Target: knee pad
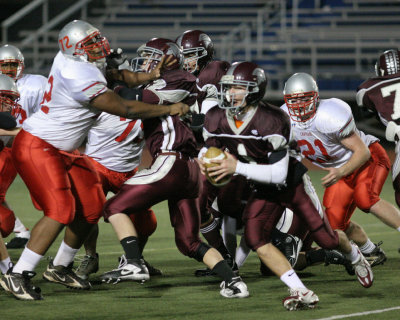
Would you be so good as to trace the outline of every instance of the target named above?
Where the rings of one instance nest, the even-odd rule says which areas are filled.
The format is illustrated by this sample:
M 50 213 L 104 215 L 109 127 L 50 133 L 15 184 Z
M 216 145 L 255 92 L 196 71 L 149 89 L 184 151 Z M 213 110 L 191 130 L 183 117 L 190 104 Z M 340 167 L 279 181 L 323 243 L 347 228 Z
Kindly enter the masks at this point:
M 211 250 L 211 246 L 203 242 L 201 242 L 194 254 L 193 257 L 195 259 L 200 262 L 202 262 L 205 255 L 210 248 Z

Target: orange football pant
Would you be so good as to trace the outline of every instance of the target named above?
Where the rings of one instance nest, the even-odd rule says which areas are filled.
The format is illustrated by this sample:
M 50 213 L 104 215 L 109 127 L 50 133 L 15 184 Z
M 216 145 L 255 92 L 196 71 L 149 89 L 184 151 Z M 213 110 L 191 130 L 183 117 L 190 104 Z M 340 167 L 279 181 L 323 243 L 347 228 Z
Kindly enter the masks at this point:
M 361 167 L 348 176 L 343 178 L 330 187 L 326 188 L 323 199 L 323 204 L 325 207 L 326 214 L 333 230 L 337 229 L 344 230 L 348 228 L 352 214 L 357 207 L 364 212 L 368 212 L 372 206 L 380 200 L 380 193 L 390 170 L 390 160 L 384 148 L 377 142 L 370 144 L 369 148 L 371 155 L 370 159 Z
M 105 203 L 105 197 L 97 173 L 91 163 L 86 156 L 82 156 L 77 153 L 67 153 L 59 150 L 43 140 L 23 130 L 21 130 L 15 138 L 12 150 L 12 154 L 15 167 L 28 188 L 35 203 L 37 203 L 44 212 L 44 215 L 66 225 L 72 222 L 76 214 L 83 216 L 86 221 L 93 224 L 97 223 L 101 216 L 103 204 Z

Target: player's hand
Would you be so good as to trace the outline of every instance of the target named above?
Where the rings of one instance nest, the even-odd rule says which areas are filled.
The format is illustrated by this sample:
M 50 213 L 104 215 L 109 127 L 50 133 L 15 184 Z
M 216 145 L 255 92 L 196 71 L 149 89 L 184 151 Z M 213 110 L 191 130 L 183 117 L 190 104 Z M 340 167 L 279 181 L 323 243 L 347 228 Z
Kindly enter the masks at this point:
M 177 61 L 176 58 L 171 55 L 165 56 L 167 55 L 163 55 L 160 62 L 158 63 L 154 69 L 150 72 L 150 76 L 151 80 L 154 80 L 160 78 L 162 73 L 165 69 L 167 69 L 173 65 Z
M 226 156 L 226 158 L 221 160 L 212 160 L 209 162 L 218 164 L 218 166 L 210 167 L 207 168 L 208 175 L 211 177 L 214 177 L 216 182 L 217 182 L 226 176 L 234 174 L 236 170 L 237 163 L 237 159 L 231 154 L 227 152 L 224 152 Z
M 180 102 L 173 104 L 169 106 L 170 108 L 170 115 L 177 115 L 182 116 L 189 112 L 189 110 L 190 110 L 188 105 L 181 102 Z
M 112 49 L 110 50 L 110 54 L 106 57 L 107 67 L 107 69 L 112 69 L 121 70 L 126 69 L 131 70 L 131 68 L 129 64 L 129 62 L 126 55 L 121 48 L 117 48 L 116 50 Z
M 324 187 L 328 187 L 338 182 L 343 176 L 343 175 L 340 168 L 326 168 L 322 170 L 324 170 L 328 172 L 328 174 L 324 176 L 321 180 L 322 184 Z
M 204 163 L 203 158 L 195 158 L 196 162 L 199 164 L 200 170 L 203 175 L 205 175 L 205 161 Z

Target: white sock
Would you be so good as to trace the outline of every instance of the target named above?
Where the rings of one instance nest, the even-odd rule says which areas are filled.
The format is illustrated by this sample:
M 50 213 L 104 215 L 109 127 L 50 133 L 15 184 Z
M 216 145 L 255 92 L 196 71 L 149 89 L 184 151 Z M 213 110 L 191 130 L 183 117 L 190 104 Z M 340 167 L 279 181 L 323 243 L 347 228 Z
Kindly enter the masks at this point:
M 360 251 L 363 253 L 367 254 L 372 252 L 376 247 L 376 245 L 368 238 L 367 242 L 363 245 L 359 247 Z
M 17 263 L 13 268 L 13 272 L 22 274 L 23 271 L 34 271 L 35 268 L 38 264 L 42 258 L 43 256 L 36 253 L 26 247 L 25 247 Z
M 80 249 L 75 249 L 69 246 L 63 241 L 62 242 L 54 260 L 53 263 L 54 266 L 61 265 L 66 267 L 73 261 L 76 254 L 79 250 Z
M 12 263 L 10 257 L 8 257 L 5 259 L 0 261 L 0 270 L 2 274 L 5 274 L 12 265 Z
M 241 239 L 240 244 L 236 251 L 235 260 L 235 261 L 239 268 L 242 266 L 250 253 L 251 250 L 248 248 L 245 242 L 244 236 L 242 236 Z
M 28 227 L 27 229 L 18 217 L 16 217 L 15 224 L 13 231 L 14 233 L 19 234 L 16 236 L 20 236 L 19 233 L 22 233 L 28 231 L 29 234 Z
M 292 289 L 297 288 L 306 288 L 296 273 L 293 269 L 290 269 L 290 270 L 284 273 L 280 278 L 288 287 Z
M 397 230 L 398 231 L 400 232 L 400 227 L 398 227 Z
M 359 253 L 357 249 L 357 245 L 353 244 L 351 244 L 352 250 L 349 254 L 344 254 L 346 258 L 352 262 L 353 265 L 359 258 Z

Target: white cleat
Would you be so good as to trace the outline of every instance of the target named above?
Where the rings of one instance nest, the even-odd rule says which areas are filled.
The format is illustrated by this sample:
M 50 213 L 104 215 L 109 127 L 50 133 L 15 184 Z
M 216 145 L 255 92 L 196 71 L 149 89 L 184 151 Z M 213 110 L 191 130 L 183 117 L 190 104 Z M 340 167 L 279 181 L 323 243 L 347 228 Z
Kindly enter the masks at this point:
M 373 282 L 373 272 L 371 266 L 363 255 L 358 247 L 357 246 L 357 250 L 359 254 L 359 258 L 354 262 L 352 263 L 354 267 L 358 280 L 363 287 L 368 288 L 372 286 Z
M 128 263 L 128 262 L 124 255 L 119 258 L 120 262 L 118 268 L 105 273 L 100 277 L 103 282 L 116 284 L 121 281 L 128 281 L 130 280 L 135 281 L 139 281 L 143 282 L 150 279 L 149 271 L 141 259 L 140 264 L 134 263 Z
M 220 293 L 223 297 L 230 298 L 245 298 L 249 296 L 249 293 L 246 285 L 242 280 L 240 277 L 234 277 L 231 282 L 227 283 L 226 281 L 222 281 L 220 288 L 221 288 Z
M 318 296 L 312 291 L 306 288 L 296 288 L 294 289 L 289 289 L 290 296 L 283 300 L 283 305 L 287 310 L 292 311 L 304 309 L 314 309 L 319 301 Z

